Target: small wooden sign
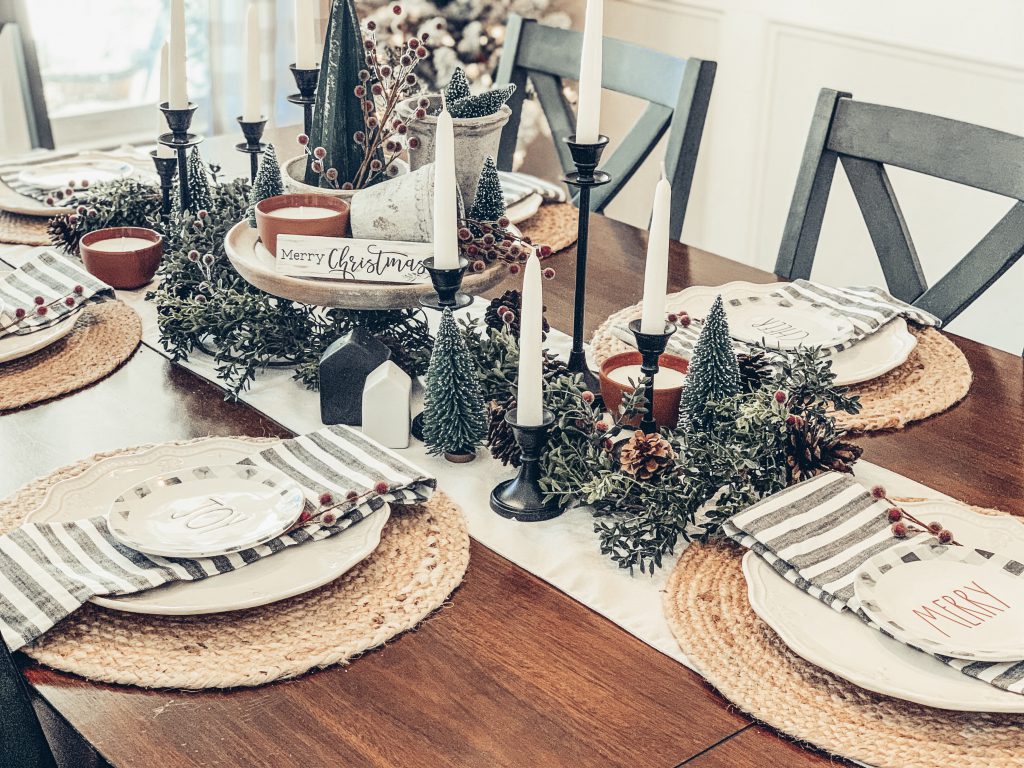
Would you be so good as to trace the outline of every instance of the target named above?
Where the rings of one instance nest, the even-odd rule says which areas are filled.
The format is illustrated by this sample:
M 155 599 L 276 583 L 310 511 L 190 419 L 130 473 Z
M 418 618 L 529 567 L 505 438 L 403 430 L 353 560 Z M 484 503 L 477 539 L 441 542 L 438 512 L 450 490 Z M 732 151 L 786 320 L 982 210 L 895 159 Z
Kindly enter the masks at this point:
M 397 241 L 386 241 L 289 235 L 278 235 L 275 262 L 276 271 L 287 276 L 323 278 L 344 281 L 375 282 L 413 284 L 430 283 L 430 278 L 423 265 L 423 260 L 433 255 L 433 244 Z

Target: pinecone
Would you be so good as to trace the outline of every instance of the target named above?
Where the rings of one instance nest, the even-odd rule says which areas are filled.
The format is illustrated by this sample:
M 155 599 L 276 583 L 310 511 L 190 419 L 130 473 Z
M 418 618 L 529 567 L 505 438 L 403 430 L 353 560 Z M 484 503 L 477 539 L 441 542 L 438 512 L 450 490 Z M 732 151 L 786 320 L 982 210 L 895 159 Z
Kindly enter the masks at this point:
M 503 403 L 496 400 L 489 401 L 487 406 L 488 422 L 487 444 L 492 456 L 503 464 L 518 467 L 520 463 L 520 452 L 513 431 L 504 419 L 508 410 L 515 407 L 515 399 L 510 397 Z
M 51 219 L 47 229 L 51 244 L 67 253 L 77 253 L 80 239 L 82 234 L 72 222 L 69 215 L 61 215 Z
M 853 465 L 861 456 L 863 449 L 856 444 L 842 440 L 843 433 L 835 433 L 830 426 L 820 421 L 810 421 L 794 415 L 790 423 L 787 451 L 788 476 L 790 484 L 805 480 L 827 471 L 851 473 Z
M 741 353 L 737 355 L 741 383 L 745 392 L 753 392 L 760 388 L 761 384 L 770 372 L 771 366 L 764 351 L 758 351 L 751 354 Z
M 669 441 L 659 434 L 646 434 L 638 429 L 622 446 L 619 452 L 619 461 L 623 471 L 642 480 L 649 480 L 673 464 L 676 455 Z
M 517 340 L 520 334 L 521 293 L 517 290 L 512 289 L 505 292 L 499 297 L 491 300 L 485 311 L 484 320 L 486 325 L 490 328 L 500 331 L 508 328 Z M 511 322 L 507 324 L 501 314 L 499 314 L 499 309 L 504 309 L 512 314 Z M 551 329 L 547 321 L 544 317 L 541 323 L 545 334 Z

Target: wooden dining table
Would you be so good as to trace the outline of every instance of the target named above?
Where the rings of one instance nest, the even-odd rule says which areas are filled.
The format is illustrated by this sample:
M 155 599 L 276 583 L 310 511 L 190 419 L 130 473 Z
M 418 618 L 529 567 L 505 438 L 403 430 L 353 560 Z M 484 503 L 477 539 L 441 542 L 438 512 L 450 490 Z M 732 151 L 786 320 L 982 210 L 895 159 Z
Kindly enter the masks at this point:
M 446 606 L 417 629 L 350 663 L 253 689 L 187 691 L 151 690 L 93 682 L 21 659 L 24 673 L 45 719 L 81 748 L 114 766 L 244 767 L 425 766 L 691 766 L 695 768 L 800 767 L 846 763 L 800 746 L 746 717 L 695 673 L 501 556 L 473 541 L 469 572 Z M 224 400 L 224 391 L 143 346 L 120 369 L 96 385 L 57 400 L 0 416 L 0 494 L 7 495 L 36 477 L 99 451 L 213 435 L 290 436 L 289 431 L 246 404 Z M 1024 515 L 1024 371 L 1020 357 L 953 335 L 975 374 L 969 396 L 949 411 L 903 429 L 859 436 L 865 458 L 966 502 Z M 588 335 L 610 314 L 641 299 L 646 232 L 602 216 L 592 217 L 585 323 Z M 770 273 L 680 243 L 671 243 L 670 290 L 742 280 L 765 282 L 777 279 Z M 548 317 L 554 328 L 571 328 L 575 251 L 571 248 L 550 259 L 558 274 L 544 286 Z M 204 157 L 241 169 L 245 160 L 231 149 L 239 138 L 226 135 L 203 145 Z M 514 284 L 511 279 L 491 292 L 496 295 Z M 293 132 L 281 132 L 280 143 L 291 141 Z

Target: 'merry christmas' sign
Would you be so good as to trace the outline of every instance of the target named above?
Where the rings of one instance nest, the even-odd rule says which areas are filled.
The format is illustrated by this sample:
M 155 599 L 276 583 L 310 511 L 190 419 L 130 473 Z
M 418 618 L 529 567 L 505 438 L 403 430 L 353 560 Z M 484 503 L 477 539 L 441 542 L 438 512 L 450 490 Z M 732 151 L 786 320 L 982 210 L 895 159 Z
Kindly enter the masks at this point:
M 347 281 L 378 282 L 414 284 L 431 282 L 423 265 L 423 260 L 433 255 L 433 244 L 396 241 L 387 241 L 290 235 L 278 235 L 275 259 L 276 270 L 283 275 L 301 277 L 315 277 Z

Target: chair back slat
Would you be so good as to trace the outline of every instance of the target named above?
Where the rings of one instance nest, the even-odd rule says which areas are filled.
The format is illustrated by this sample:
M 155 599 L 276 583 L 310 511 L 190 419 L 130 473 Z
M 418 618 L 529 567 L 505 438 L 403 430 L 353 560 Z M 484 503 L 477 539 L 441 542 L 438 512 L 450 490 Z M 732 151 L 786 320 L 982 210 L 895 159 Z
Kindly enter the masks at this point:
M 775 268 L 777 274 L 787 279 L 810 278 L 837 161 L 841 162 L 865 222 L 889 290 L 896 297 L 932 312 L 948 324 L 1022 257 L 1024 243 L 1024 137 L 950 119 L 892 107 L 853 101 L 850 94 L 823 88 L 816 105 Z M 886 170 L 886 166 L 898 167 L 1014 199 L 1015 205 L 979 243 L 930 288 Z
M 673 185 L 671 233 L 676 239 L 680 236 L 715 73 L 715 63 L 696 59 L 682 59 L 615 39 L 603 39 L 603 88 L 644 100 L 648 104 L 640 118 L 610 155 L 605 154 L 603 167 L 612 177 L 612 183 L 594 190 L 591 197 L 593 209 L 601 212 L 615 198 L 667 131 L 669 138 L 665 164 Z M 502 133 L 497 167 L 511 171 L 519 131 L 521 111 L 528 83 L 532 84 L 547 119 L 563 172 L 576 170 L 563 139 L 575 132 L 575 116 L 563 93 L 563 80 L 577 80 L 582 50 L 582 33 L 545 26 L 512 14 L 507 25 L 503 51 L 495 79 L 498 84 L 516 84 L 517 90 L 509 102 L 513 114 Z

